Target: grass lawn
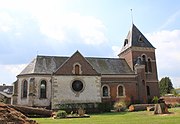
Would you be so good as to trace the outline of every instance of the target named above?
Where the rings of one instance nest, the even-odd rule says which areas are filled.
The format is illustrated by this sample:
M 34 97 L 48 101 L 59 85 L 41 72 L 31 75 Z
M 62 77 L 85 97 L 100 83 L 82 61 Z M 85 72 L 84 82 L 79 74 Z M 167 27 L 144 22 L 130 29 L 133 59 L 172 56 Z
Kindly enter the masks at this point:
M 127 112 L 113 113 L 109 113 L 97 114 L 89 115 L 92 117 L 88 118 L 83 118 L 65 119 L 61 119 L 43 118 L 33 118 L 35 121 L 36 119 L 39 124 L 180 124 L 180 108 L 172 108 L 174 109 L 169 109 L 170 112 L 172 112 L 172 114 L 164 115 L 153 115 L 153 112 L 142 111 L 136 112 Z

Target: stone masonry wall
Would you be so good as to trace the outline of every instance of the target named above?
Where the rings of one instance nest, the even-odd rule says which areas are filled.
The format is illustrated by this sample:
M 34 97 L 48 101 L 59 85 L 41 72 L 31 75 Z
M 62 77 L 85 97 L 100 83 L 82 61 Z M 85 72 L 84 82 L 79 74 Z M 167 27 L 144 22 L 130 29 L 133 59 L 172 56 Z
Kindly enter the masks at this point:
M 42 106 L 40 107 L 44 106 L 45 107 L 50 106 L 51 94 L 51 77 L 49 76 L 43 75 L 45 76 L 41 75 L 37 76 L 37 75 L 35 76 L 30 76 L 18 77 L 18 89 L 17 104 L 21 105 L 34 106 Z M 40 84 L 42 80 L 45 80 L 47 83 L 47 98 L 40 98 Z M 24 80 L 27 80 L 28 84 L 28 87 L 27 98 L 22 98 L 22 85 L 21 85 Z M 33 94 L 34 96 L 30 95 Z
M 73 103 L 96 103 L 101 102 L 101 95 L 100 93 L 101 89 L 101 85 L 100 76 L 54 76 L 53 79 L 53 84 L 52 105 L 52 109 L 58 109 L 57 107 L 58 104 Z M 83 82 L 84 88 L 82 92 L 78 93 L 74 92 L 72 88 L 72 82 L 75 80 L 79 80 Z

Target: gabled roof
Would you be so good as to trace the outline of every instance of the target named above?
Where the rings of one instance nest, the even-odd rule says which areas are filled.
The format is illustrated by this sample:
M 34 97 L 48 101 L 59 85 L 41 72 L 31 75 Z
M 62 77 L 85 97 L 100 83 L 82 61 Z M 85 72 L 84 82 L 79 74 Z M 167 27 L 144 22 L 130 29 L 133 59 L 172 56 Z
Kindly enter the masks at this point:
M 147 39 L 140 31 L 133 23 L 132 26 L 128 33 L 128 34 L 124 42 L 123 48 L 122 48 L 121 52 L 122 52 L 127 49 L 131 47 L 145 47 L 152 48 L 156 49 L 155 48 Z
M 82 65 L 80 66 L 83 66 L 81 69 L 83 73 L 83 74 L 88 75 L 101 74 L 99 73 L 98 73 L 85 57 L 78 51 L 77 51 L 70 57 L 60 66 L 59 67 L 54 74 L 72 74 L 72 68 L 75 63 L 78 63 Z
M 130 68 L 125 60 L 126 59 L 114 58 L 106 58 L 88 57 L 84 57 L 89 64 L 94 68 L 97 73 L 104 74 L 133 74 L 133 72 Z M 56 70 L 64 64 L 70 57 L 64 57 L 58 56 L 60 57 L 54 56 L 38 56 L 18 75 L 36 74 L 51 74 L 55 72 L 56 72 Z

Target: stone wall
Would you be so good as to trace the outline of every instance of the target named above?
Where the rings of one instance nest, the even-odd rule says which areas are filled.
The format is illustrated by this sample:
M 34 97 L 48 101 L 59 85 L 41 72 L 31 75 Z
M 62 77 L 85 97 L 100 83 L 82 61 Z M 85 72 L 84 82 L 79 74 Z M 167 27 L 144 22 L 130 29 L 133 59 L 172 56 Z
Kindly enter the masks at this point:
M 50 106 L 51 96 L 51 76 L 47 75 L 42 75 L 30 76 L 26 75 L 28 76 L 18 77 L 18 87 L 17 104 L 21 105 L 34 106 L 39 106 L 44 107 L 42 106 L 46 107 Z M 47 83 L 47 89 L 46 93 L 47 98 L 40 98 L 40 84 L 42 80 L 45 80 Z M 22 82 L 25 80 L 27 80 L 28 84 L 28 87 L 27 98 L 22 98 Z
M 163 98 L 166 104 L 177 105 L 175 104 L 180 104 L 180 97 L 160 97 Z
M 58 109 L 58 106 L 56 106 L 60 104 L 71 103 L 96 103 L 101 102 L 101 80 L 100 76 L 53 76 L 53 84 L 52 105 L 52 109 Z M 74 92 L 72 88 L 72 82 L 75 80 L 79 80 L 83 82 L 83 90 L 80 92 Z

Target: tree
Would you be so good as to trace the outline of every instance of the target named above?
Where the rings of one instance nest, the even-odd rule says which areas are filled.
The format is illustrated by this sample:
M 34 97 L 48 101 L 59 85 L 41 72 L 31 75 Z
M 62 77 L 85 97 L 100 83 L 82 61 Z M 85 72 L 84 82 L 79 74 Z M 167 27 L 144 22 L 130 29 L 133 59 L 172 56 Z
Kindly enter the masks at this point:
M 170 93 L 171 93 L 171 91 L 173 88 L 174 90 L 173 85 L 169 77 L 165 77 L 161 79 L 159 83 L 160 94 L 163 95 Z

